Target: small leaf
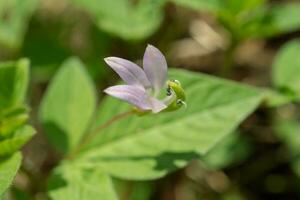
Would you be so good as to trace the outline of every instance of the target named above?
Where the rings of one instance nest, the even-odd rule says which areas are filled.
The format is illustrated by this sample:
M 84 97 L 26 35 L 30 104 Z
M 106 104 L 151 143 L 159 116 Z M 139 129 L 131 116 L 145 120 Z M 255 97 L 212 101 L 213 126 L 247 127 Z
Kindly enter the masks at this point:
M 27 125 L 16 130 L 12 136 L 10 137 L 12 138 L 3 139 L 5 140 L 0 141 L 0 157 L 3 156 L 5 156 L 15 152 L 20 149 L 23 145 L 29 141 L 35 133 L 35 131 L 31 126 Z
M 15 153 L 15 154 L 11 156 L 4 159 L 5 158 L 1 158 L 0 161 L 0 198 L 11 184 L 20 166 L 21 162 L 21 154 L 19 153 Z
M 82 154 L 80 159 L 82 164 L 91 167 L 98 167 L 110 174 L 121 178 L 141 180 L 152 179 L 160 177 L 178 168 L 185 166 L 188 161 L 199 157 L 199 155 L 203 155 L 221 140 L 234 131 L 241 122 L 250 114 L 254 111 L 261 101 L 262 97 L 261 93 L 254 88 L 201 74 L 178 70 L 174 70 L 171 74 L 170 79 L 179 79 L 185 89 L 187 97 L 187 108 L 174 112 L 141 117 L 135 116 L 116 122 L 111 126 L 99 132 L 98 137 L 93 140 L 88 151 Z M 95 126 L 96 127 L 104 123 L 119 113 L 127 110 L 128 106 L 118 101 L 108 97 L 99 109 L 98 120 Z
M 300 81 L 299 77 L 300 71 L 300 40 L 294 40 L 290 42 L 289 42 L 281 48 L 278 54 L 275 59 L 273 66 L 273 71 L 272 76 L 274 84 L 280 89 L 281 89 L 282 93 L 287 95 L 288 96 L 293 96 L 300 100 Z
M 295 31 L 300 29 L 300 11 L 299 13 L 300 7 L 300 3 L 280 3 L 274 4 L 270 7 L 269 14 L 271 26 L 272 26 L 275 32 L 284 33 Z
M 66 199 L 75 200 L 117 200 L 117 196 L 114 190 L 111 178 L 107 174 L 103 173 L 100 169 L 88 170 L 83 170 L 76 166 L 76 163 L 64 163 L 55 170 L 49 182 L 48 192 L 50 197 L 54 200 L 68 200 Z
M 28 119 L 27 109 L 28 108 L 20 106 L 22 107 L 14 107 L 14 108 L 10 110 L 5 110 L 8 112 L 2 112 L 0 116 L 0 138 L 3 137 L 9 137 L 16 129 L 24 124 Z
M 164 0 L 142 0 L 138 1 L 134 4 L 127 0 L 73 0 L 77 5 L 82 7 L 88 11 L 91 15 L 98 26 L 103 30 L 113 34 L 126 40 L 140 40 L 149 37 L 158 28 L 161 23 L 163 18 L 163 14 L 161 6 L 163 5 Z
M 95 89 L 92 81 L 86 71 L 82 63 L 77 58 L 71 58 L 66 61 L 53 79 L 49 87 L 48 88 L 41 105 L 40 112 L 40 119 L 42 122 L 46 135 L 55 147 L 59 150 L 66 153 L 72 149 L 78 144 L 86 130 L 90 122 L 90 120 L 94 111 L 96 102 Z
M 0 63 L 0 111 L 13 107 L 16 107 L 22 105 L 24 101 L 28 85 L 29 73 L 29 61 L 26 59 L 20 59 L 19 61 L 15 62 L 8 62 Z
M 38 0 L 0 0 L 0 25 L 1 23 L 0 30 L 0 43 L 10 48 L 15 49 L 20 47 L 22 43 L 27 27 L 30 18 L 34 11 L 37 6 Z

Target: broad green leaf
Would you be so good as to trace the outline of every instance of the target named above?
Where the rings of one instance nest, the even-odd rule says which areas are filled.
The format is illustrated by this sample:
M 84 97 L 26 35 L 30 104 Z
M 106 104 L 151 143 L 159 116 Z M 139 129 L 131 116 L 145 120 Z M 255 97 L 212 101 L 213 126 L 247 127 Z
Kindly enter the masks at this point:
M 29 61 L 26 59 L 20 59 L 19 61 L 15 62 L 8 62 L 0 63 L 0 111 L 2 111 L 11 107 L 16 107 L 22 105 L 24 101 L 26 93 L 28 83 L 29 65 Z
M 162 21 L 163 17 L 162 7 L 164 0 L 141 0 L 134 3 L 127 0 L 73 0 L 75 4 L 87 10 L 93 18 L 98 27 L 103 30 L 119 37 L 126 40 L 140 40 L 150 36 L 158 28 Z
M 184 6 L 201 11 L 211 11 L 215 12 L 221 9 L 223 4 L 222 0 L 168 0 L 182 6 Z
M 85 132 L 88 126 L 95 108 L 96 99 L 95 94 L 95 89 L 91 79 L 90 78 L 83 65 L 77 58 L 71 58 L 62 65 L 60 70 L 56 74 L 47 90 L 41 105 L 40 112 L 40 119 L 43 125 L 46 135 L 55 147 L 62 152 L 68 152 L 76 146 Z
M 208 151 L 221 140 L 236 129 L 239 124 L 250 114 L 254 111 L 261 101 L 262 96 L 260 92 L 251 87 L 201 74 L 178 70 L 171 71 L 170 79 L 179 79 L 186 91 L 188 108 L 173 112 L 141 117 L 136 116 L 130 117 L 116 122 L 111 126 L 102 131 L 98 132 L 98 137 L 93 140 L 89 150 L 81 155 L 81 163 L 89 167 L 99 167 L 109 174 L 126 179 L 152 179 L 160 177 L 180 167 L 185 166 L 188 161 L 206 153 Z M 108 97 L 99 109 L 97 124 L 94 126 L 98 126 L 119 113 L 129 109 L 126 104 L 112 98 Z
M 64 163 L 55 170 L 49 182 L 48 193 L 52 200 L 68 200 L 66 199 L 74 200 L 117 200 L 117 196 L 114 190 L 113 184 L 111 178 L 107 174 L 103 173 L 100 169 L 86 170 L 81 169 L 75 165 L 77 163 Z
M 35 131 L 31 126 L 27 125 L 24 126 L 16 130 L 11 137 L 3 140 L 1 141 L 0 139 L 0 156 L 5 156 L 15 152 L 21 148 L 24 144 L 30 140 L 35 133 Z
M 11 184 L 18 170 L 21 163 L 21 155 L 20 153 L 16 153 L 10 157 L 5 158 L 1 158 L 0 163 L 0 199 L 2 195 L 3 197 L 3 194 Z
M 38 0 L 0 0 L 0 25 L 1 23 L 0 30 L 0 44 L 3 44 L 8 47 L 13 49 L 18 48 L 21 46 L 30 18 L 34 11 L 37 6 Z
M 300 40 L 293 40 L 282 47 L 279 52 L 275 59 L 273 66 L 273 71 L 272 76 L 274 84 L 280 89 L 288 95 L 291 96 L 291 95 L 296 96 L 296 98 L 300 99 L 300 80 L 299 76 L 300 72 Z

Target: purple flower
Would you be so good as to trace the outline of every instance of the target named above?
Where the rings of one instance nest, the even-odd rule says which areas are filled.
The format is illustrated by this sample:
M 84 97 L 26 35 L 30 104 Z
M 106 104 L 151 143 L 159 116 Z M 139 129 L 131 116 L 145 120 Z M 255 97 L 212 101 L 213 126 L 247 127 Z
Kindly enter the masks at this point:
M 143 61 L 143 69 L 134 63 L 130 61 L 121 58 L 115 57 L 108 57 L 104 59 L 107 64 L 128 84 L 124 85 L 120 85 L 109 87 L 103 91 L 112 96 L 128 102 L 136 107 L 142 111 L 152 111 L 153 113 L 157 113 L 167 108 L 170 103 L 175 99 L 174 95 L 169 96 L 163 100 L 159 100 L 158 96 L 163 88 L 166 86 L 167 78 L 167 63 L 165 58 L 161 52 L 158 49 L 151 45 L 148 45 L 145 51 Z

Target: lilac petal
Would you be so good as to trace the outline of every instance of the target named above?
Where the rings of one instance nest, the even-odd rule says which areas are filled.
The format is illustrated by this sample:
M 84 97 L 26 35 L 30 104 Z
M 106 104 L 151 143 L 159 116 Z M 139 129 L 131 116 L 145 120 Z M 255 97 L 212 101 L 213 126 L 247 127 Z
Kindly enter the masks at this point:
M 161 111 L 166 108 L 168 107 L 161 101 L 153 97 L 150 97 L 151 107 L 152 105 L 152 111 L 153 113 L 157 113 Z
M 152 87 L 151 86 L 151 85 L 143 69 L 134 63 L 125 59 L 120 58 L 116 57 L 108 57 L 104 59 L 107 64 L 128 84 L 131 85 L 140 85 L 146 88 Z
M 112 96 L 125 101 L 143 110 L 148 110 L 152 109 L 152 107 L 149 96 L 143 88 L 137 86 L 129 85 L 116 85 L 118 86 L 113 86 L 108 88 L 103 91 L 106 93 Z
M 151 83 L 155 93 L 157 95 L 159 92 L 164 86 L 167 80 L 167 63 L 165 58 L 161 52 L 158 49 L 151 45 L 148 45 L 145 52 L 143 60 L 143 67 L 145 72 L 148 79 Z

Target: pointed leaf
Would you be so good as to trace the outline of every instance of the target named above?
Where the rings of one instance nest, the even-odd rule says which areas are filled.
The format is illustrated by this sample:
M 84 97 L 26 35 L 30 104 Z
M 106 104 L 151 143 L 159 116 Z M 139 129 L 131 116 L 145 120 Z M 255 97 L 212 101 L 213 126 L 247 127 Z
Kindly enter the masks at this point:
M 71 58 L 64 63 L 53 79 L 49 87 L 48 88 L 41 105 L 40 112 L 40 119 L 42 122 L 46 135 L 55 147 L 62 152 L 68 152 L 77 145 L 88 126 L 94 110 L 96 101 L 94 86 L 82 63 L 77 58 Z

